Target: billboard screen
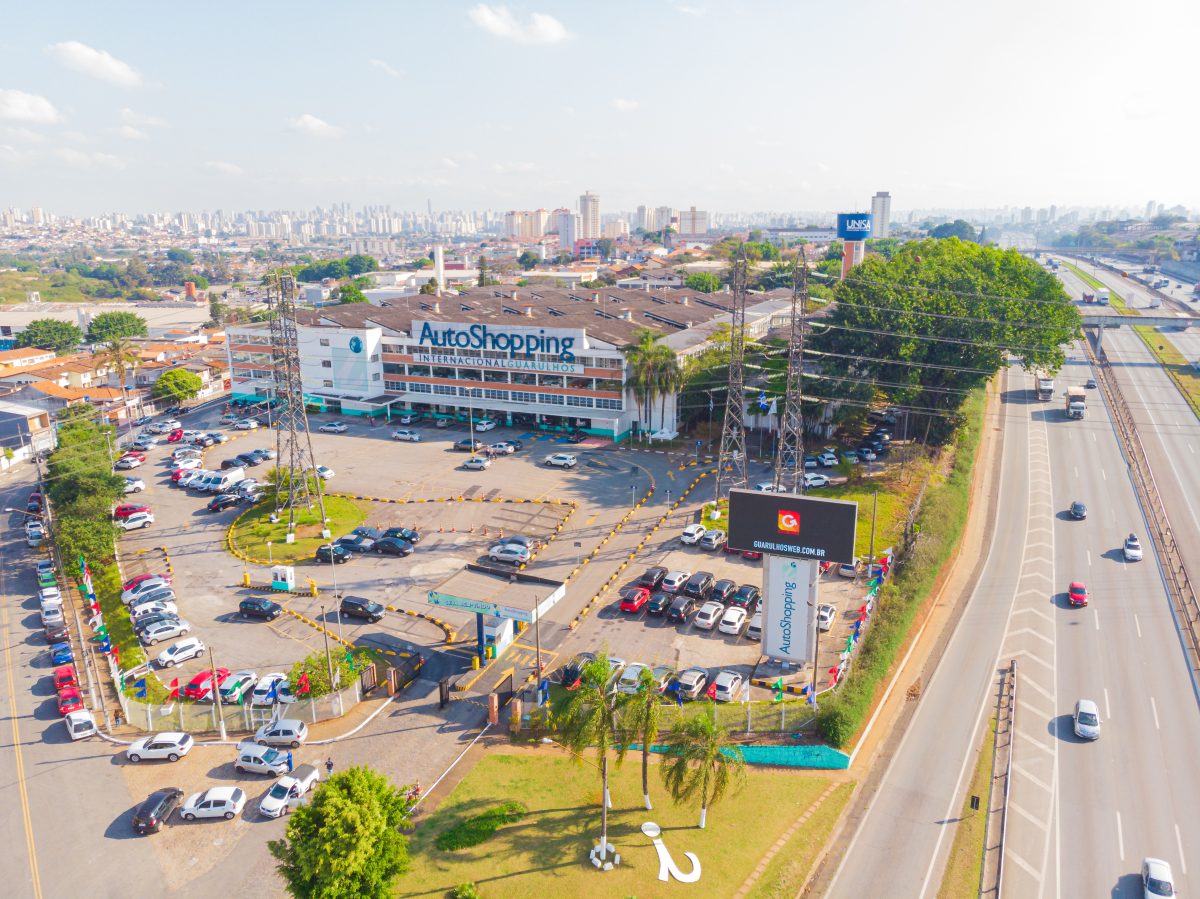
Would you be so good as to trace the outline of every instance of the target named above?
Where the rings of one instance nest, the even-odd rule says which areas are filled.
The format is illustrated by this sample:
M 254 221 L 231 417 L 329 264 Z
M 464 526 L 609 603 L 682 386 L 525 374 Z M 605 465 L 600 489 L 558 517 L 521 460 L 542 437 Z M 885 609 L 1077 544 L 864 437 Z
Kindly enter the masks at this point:
M 872 215 L 868 213 L 837 214 L 837 236 L 844 241 L 862 241 L 870 237 L 872 226 Z
M 764 587 L 762 617 L 762 653 L 769 658 L 800 663 L 810 662 L 817 592 L 815 588 L 820 566 L 814 561 L 804 561 L 784 556 L 764 555 Z
M 858 503 L 837 500 L 819 499 L 798 495 L 734 489 L 729 493 L 728 540 L 730 545 L 744 551 L 754 551 L 816 561 L 851 562 L 854 558 L 854 543 Z

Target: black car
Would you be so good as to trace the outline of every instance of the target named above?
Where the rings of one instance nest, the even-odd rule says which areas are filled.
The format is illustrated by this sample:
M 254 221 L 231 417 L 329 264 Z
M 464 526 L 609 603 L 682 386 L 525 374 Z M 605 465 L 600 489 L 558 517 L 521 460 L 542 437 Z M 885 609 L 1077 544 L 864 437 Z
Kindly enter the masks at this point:
M 246 452 L 238 455 L 235 459 L 235 463 L 239 466 L 253 467 L 262 463 L 263 458 L 255 452 Z
M 140 834 L 146 834 L 158 832 L 167 818 L 174 812 L 181 802 L 184 794 L 180 788 L 171 787 L 154 791 L 135 811 L 132 819 L 133 829 Z
M 676 599 L 675 595 L 663 592 L 654 592 L 646 606 L 647 615 L 663 616 L 672 603 Z
M 420 540 L 420 533 L 416 530 L 404 527 L 391 527 L 384 532 L 383 536 L 387 538 L 397 538 L 405 541 L 411 544 L 417 544 Z
M 334 545 L 326 544 L 319 547 L 315 554 L 315 559 L 319 562 L 339 564 L 350 561 L 355 555 L 341 545 Z
M 261 448 L 247 452 L 246 455 L 259 461 L 259 463 L 271 460 L 274 454 L 274 451 L 267 449 Z
M 374 540 L 382 539 L 385 535 L 384 531 L 380 529 L 366 526 L 361 526 L 354 529 L 352 533 L 357 535 L 361 535 Z
M 596 657 L 592 652 L 582 652 L 570 660 L 561 670 L 560 683 L 568 690 L 574 690 L 579 684 L 583 667 L 590 662 L 594 661 Z
M 242 457 L 240 456 L 233 459 L 226 459 L 221 462 L 220 470 L 224 470 L 244 467 L 245 464 Z
M 695 597 L 686 595 L 676 595 L 667 611 L 666 616 L 669 621 L 686 622 L 701 604 L 701 600 Z
M 364 553 L 370 550 L 373 546 L 375 541 L 372 539 L 359 534 L 349 534 L 338 539 L 334 544 L 354 553 Z
M 251 597 L 240 601 L 238 609 L 239 618 L 257 618 L 265 620 L 274 620 L 282 614 L 283 608 L 280 604 L 264 597 Z
M 646 587 L 652 591 L 658 588 L 668 573 L 668 569 L 660 566 L 648 568 L 638 580 L 638 585 Z
M 729 602 L 729 598 L 737 588 L 736 582 L 728 579 L 721 579 L 714 582 L 710 595 L 710 599 L 726 604 Z
M 384 617 L 386 610 L 384 606 L 360 597 L 344 597 L 339 608 L 340 614 L 345 617 L 354 617 L 364 619 L 372 623 L 378 622 Z
M 477 452 L 485 448 L 485 444 L 480 440 L 474 440 L 466 438 L 453 443 L 453 450 L 459 452 Z
M 752 616 L 757 609 L 761 600 L 761 592 L 759 588 L 753 585 L 744 584 L 739 587 L 729 599 L 730 606 L 738 606 L 746 609 L 749 616 Z
M 412 554 L 413 550 L 413 546 L 406 541 L 396 538 L 383 537 L 375 541 L 372 547 L 373 551 L 380 554 L 400 556 L 406 556 Z
M 139 636 L 154 624 L 165 622 L 174 622 L 179 620 L 180 616 L 175 613 L 165 612 L 159 612 L 153 614 L 144 616 L 133 621 L 132 625 L 135 635 Z
M 1085 520 L 1087 516 L 1087 509 L 1085 504 L 1080 501 L 1073 501 L 1070 507 L 1069 514 L 1073 520 Z
M 708 599 L 712 591 L 715 579 L 712 573 L 701 571 L 693 574 L 685 584 L 682 592 L 686 595 L 700 599 Z
M 220 494 L 212 499 L 207 505 L 208 512 L 218 512 L 238 505 L 243 501 L 243 497 L 238 494 Z
M 69 641 L 69 632 L 65 624 L 49 624 L 44 627 L 44 636 L 48 644 L 52 644 Z

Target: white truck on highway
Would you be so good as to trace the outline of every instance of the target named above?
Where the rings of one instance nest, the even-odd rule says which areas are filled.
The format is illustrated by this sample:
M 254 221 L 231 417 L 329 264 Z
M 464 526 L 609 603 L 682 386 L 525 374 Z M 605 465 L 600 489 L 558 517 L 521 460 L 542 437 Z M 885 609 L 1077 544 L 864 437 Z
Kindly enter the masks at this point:
M 1065 410 L 1067 418 L 1072 419 L 1082 419 L 1085 417 L 1086 405 L 1086 393 L 1084 388 L 1079 386 L 1068 387 L 1065 396 Z
M 1036 375 L 1036 393 L 1038 401 L 1048 401 L 1052 399 L 1055 387 L 1053 378 L 1051 374 L 1040 370 Z
M 1096 291 L 1096 299 L 1099 305 L 1109 305 L 1110 299 L 1110 290 L 1107 288 L 1098 288 Z

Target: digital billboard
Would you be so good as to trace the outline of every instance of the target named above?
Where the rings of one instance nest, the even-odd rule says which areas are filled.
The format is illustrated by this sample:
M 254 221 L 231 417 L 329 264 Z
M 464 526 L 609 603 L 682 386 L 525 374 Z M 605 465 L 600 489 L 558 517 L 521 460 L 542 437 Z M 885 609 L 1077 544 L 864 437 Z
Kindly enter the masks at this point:
M 815 561 L 850 562 L 854 559 L 854 543 L 857 515 L 857 503 L 790 494 L 734 489 L 729 493 L 728 538 L 730 545 L 744 551 L 753 551 Z
M 819 563 L 778 555 L 765 555 L 761 642 L 763 654 L 769 658 L 799 663 L 810 662 L 817 601 L 816 584 L 819 572 Z
M 844 241 L 862 241 L 870 237 L 872 228 L 872 215 L 868 213 L 837 214 L 837 236 Z

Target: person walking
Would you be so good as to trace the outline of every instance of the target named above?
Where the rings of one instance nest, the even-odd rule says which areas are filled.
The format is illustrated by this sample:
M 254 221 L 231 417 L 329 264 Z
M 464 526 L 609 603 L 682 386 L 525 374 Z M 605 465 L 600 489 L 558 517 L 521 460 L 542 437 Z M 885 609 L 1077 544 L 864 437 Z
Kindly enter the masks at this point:
M 327 772 L 327 778 L 332 775 L 334 765 L 333 761 L 331 757 L 327 757 L 325 764 L 325 768 Z

